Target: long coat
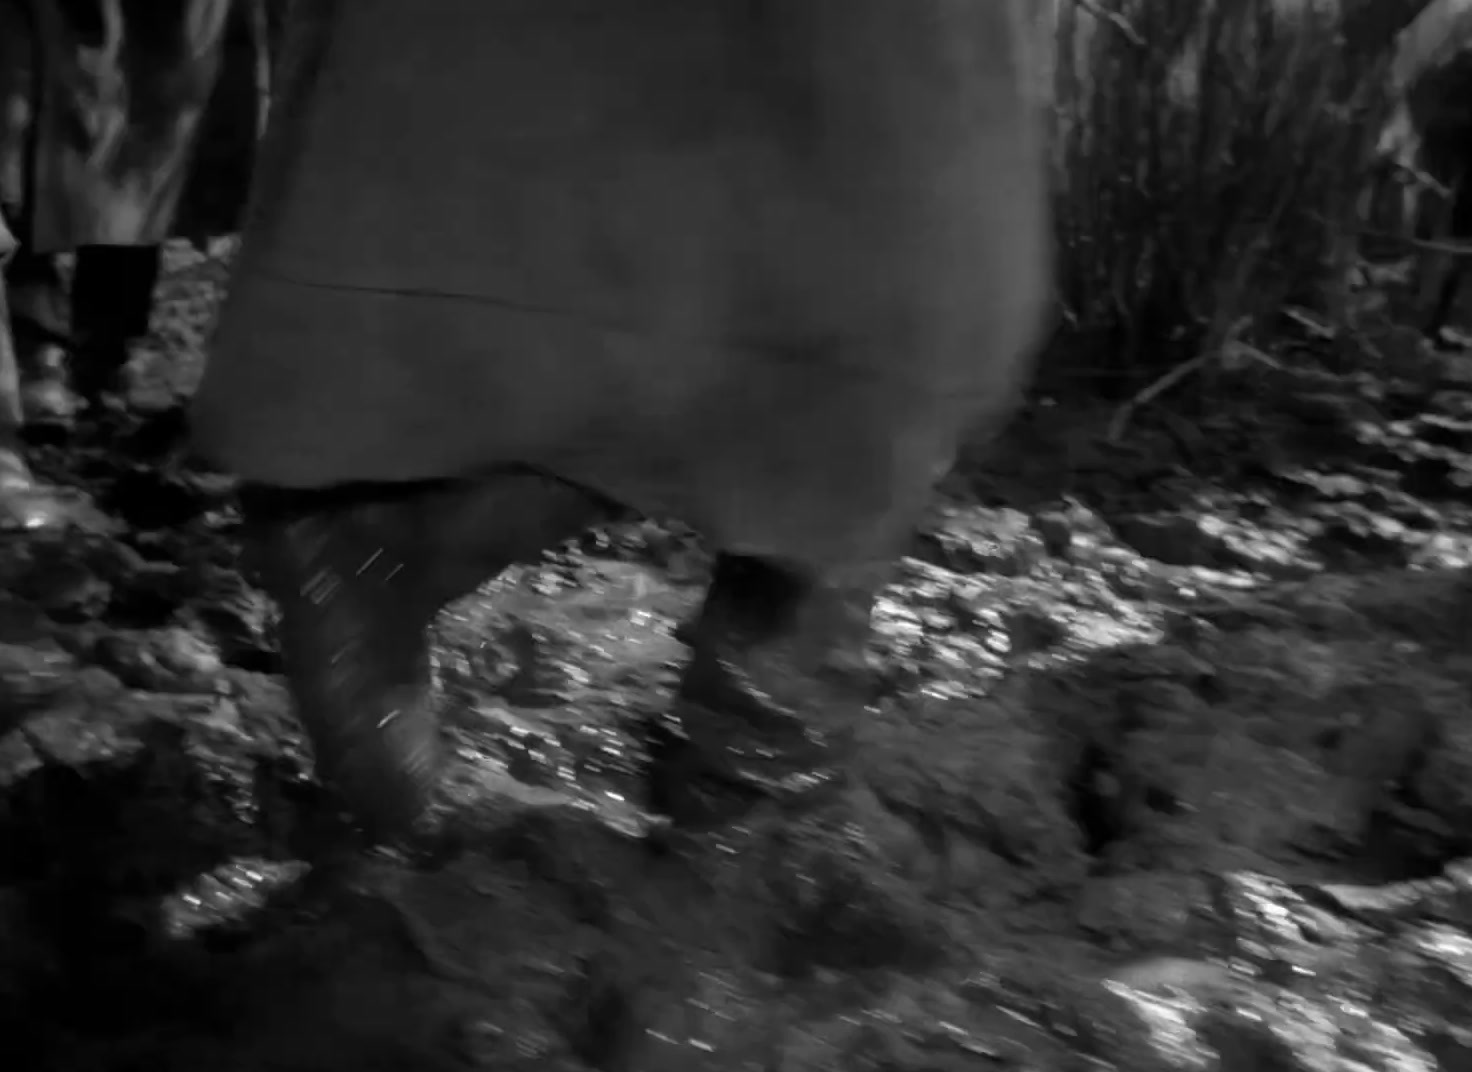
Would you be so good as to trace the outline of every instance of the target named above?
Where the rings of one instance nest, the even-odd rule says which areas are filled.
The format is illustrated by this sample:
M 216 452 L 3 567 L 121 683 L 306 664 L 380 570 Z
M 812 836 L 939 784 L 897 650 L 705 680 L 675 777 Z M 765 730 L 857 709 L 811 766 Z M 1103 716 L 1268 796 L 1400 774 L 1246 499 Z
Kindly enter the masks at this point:
M 969 427 L 1009 405 L 1026 374 L 1049 288 L 1046 185 L 1025 0 L 318 0 L 297 9 L 237 270 L 192 415 L 201 448 L 246 479 L 287 486 L 474 476 L 511 464 L 539 467 L 652 514 L 683 516 L 732 550 L 828 562 L 865 555 L 919 503 Z

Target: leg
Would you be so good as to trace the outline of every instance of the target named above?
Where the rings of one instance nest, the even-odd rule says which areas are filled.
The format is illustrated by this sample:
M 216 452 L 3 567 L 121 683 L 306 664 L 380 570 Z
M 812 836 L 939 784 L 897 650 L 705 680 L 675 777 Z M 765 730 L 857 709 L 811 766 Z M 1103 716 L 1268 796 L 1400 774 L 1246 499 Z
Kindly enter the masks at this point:
M 870 688 L 864 655 L 872 606 L 883 577 L 882 566 L 827 572 L 805 570 L 768 560 L 727 554 L 720 556 L 704 606 L 686 633 L 694 649 L 670 721 L 660 739 L 651 773 L 651 802 L 681 825 L 701 826 L 728 821 L 762 799 L 803 806 L 841 783 L 845 739 L 869 700 Z
M 71 389 L 67 350 L 71 344 L 67 290 L 54 256 L 37 254 L 21 249 L 7 269 L 14 338 L 21 378 L 21 399 L 26 425 L 69 428 L 80 405 Z
M 526 560 L 599 518 L 603 505 L 580 490 L 536 473 L 506 473 L 475 483 L 337 489 L 295 494 L 253 487 L 242 496 L 264 584 L 282 607 L 281 640 L 290 690 L 313 747 L 320 778 L 338 791 L 371 841 L 402 846 L 415 838 L 429 815 L 442 761 L 438 721 L 428 663 L 427 628 L 439 609 L 516 561 Z M 364 881 L 365 859 L 341 848 L 316 861 L 309 886 L 316 891 L 365 886 L 394 911 L 408 941 L 434 975 L 461 985 L 485 985 L 444 950 L 432 930 L 383 882 Z
M 74 383 L 84 399 L 95 404 L 103 394 L 119 390 L 131 343 L 148 332 L 154 292 L 160 274 L 161 248 L 156 245 L 132 246 L 86 246 L 79 250 L 72 290 L 71 314 L 74 344 Z
M 57 524 L 63 520 L 66 512 L 64 505 L 49 489 L 35 480 L 25 460 L 21 434 L 25 421 L 22 396 L 21 372 L 12 333 L 7 298 L 6 273 L 0 276 L 0 530 L 32 530 Z M 9 233 L 0 220 L 0 266 L 5 263 Z
M 55 257 L 19 248 L 6 270 L 11 302 L 11 311 L 17 335 L 27 342 L 65 344 L 69 342 L 70 332 L 67 291 Z
M 252 488 L 242 496 L 265 587 L 281 606 L 281 642 L 290 689 L 314 750 L 320 778 L 339 792 L 352 813 L 374 842 L 409 841 L 429 809 L 440 766 L 438 727 L 428 668 L 427 627 L 440 608 L 515 562 L 526 560 L 597 519 L 601 504 L 573 486 L 533 473 L 506 473 L 473 483 L 351 488 L 298 494 Z

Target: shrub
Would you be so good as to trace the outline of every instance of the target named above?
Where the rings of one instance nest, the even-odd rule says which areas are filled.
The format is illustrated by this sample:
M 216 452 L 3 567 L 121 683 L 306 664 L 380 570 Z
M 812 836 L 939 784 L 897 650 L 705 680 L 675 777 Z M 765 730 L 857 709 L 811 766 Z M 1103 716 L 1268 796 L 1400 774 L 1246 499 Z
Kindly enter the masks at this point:
M 1052 157 L 1062 328 L 1043 361 L 1043 383 L 1085 378 L 1097 389 L 1101 379 L 1128 390 L 1193 360 L 1206 368 L 1240 342 L 1257 344 L 1287 305 L 1304 305 L 1333 317 L 1339 315 L 1354 246 L 1357 202 L 1387 108 L 1384 55 L 1394 34 L 1365 21 L 1366 4 L 1301 0 L 1052 0 L 1055 56 L 1051 70 Z

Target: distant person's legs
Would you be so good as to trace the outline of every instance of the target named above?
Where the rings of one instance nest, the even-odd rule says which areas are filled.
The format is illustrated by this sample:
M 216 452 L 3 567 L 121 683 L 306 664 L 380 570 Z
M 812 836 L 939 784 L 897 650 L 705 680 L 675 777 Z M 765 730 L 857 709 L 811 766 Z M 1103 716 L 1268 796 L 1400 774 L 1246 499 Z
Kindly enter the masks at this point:
M 70 315 L 67 290 L 54 255 L 36 254 L 21 248 L 5 270 L 10 307 L 10 319 L 19 378 L 19 398 L 25 425 L 69 427 L 80 406 L 69 382 Z
M 80 410 L 98 406 L 107 395 L 124 390 L 123 373 L 130 356 L 130 345 L 148 331 L 154 290 L 159 274 L 161 255 L 157 245 L 132 246 L 84 246 L 78 252 L 69 295 L 55 257 L 19 252 L 6 272 L 23 413 L 27 426 L 69 425 Z
M 71 304 L 73 387 L 89 405 L 97 405 L 106 395 L 124 390 L 123 374 L 129 360 L 131 344 L 147 333 L 161 264 L 161 248 L 157 245 L 90 245 L 79 249 L 72 289 Z
M 123 390 L 123 373 L 129 359 L 130 345 L 148 331 L 154 289 L 159 275 L 160 249 L 157 245 L 121 246 L 93 245 L 79 249 L 69 295 L 55 257 L 18 251 L 6 271 L 23 422 L 30 426 L 69 425 L 80 410 L 99 405 L 107 395 Z

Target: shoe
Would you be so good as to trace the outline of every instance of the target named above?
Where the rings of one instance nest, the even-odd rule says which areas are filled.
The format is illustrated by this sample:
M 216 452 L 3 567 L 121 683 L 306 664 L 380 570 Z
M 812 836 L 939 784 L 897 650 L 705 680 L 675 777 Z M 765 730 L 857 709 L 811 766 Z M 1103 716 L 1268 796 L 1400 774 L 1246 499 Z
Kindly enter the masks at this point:
M 671 712 L 648 727 L 650 762 L 647 778 L 650 805 L 680 827 L 702 828 L 733 823 L 758 806 L 769 803 L 783 810 L 805 810 L 829 798 L 845 784 L 851 730 L 865 712 L 871 693 L 867 676 L 855 670 L 867 639 L 869 599 L 862 593 L 804 581 L 753 559 L 719 561 L 709 596 L 698 617 L 682 631 L 694 650 Z
M 131 385 L 128 376 L 130 350 L 126 341 L 99 341 L 80 343 L 74 350 L 71 359 L 71 384 L 87 410 L 93 413 L 100 413 L 109 409 L 126 407 Z
M 60 345 L 50 343 L 40 346 L 24 365 L 21 402 L 26 427 L 33 429 L 69 431 L 74 427 L 77 416 L 83 408 L 83 400 L 71 390 L 68 359 L 65 351 Z

